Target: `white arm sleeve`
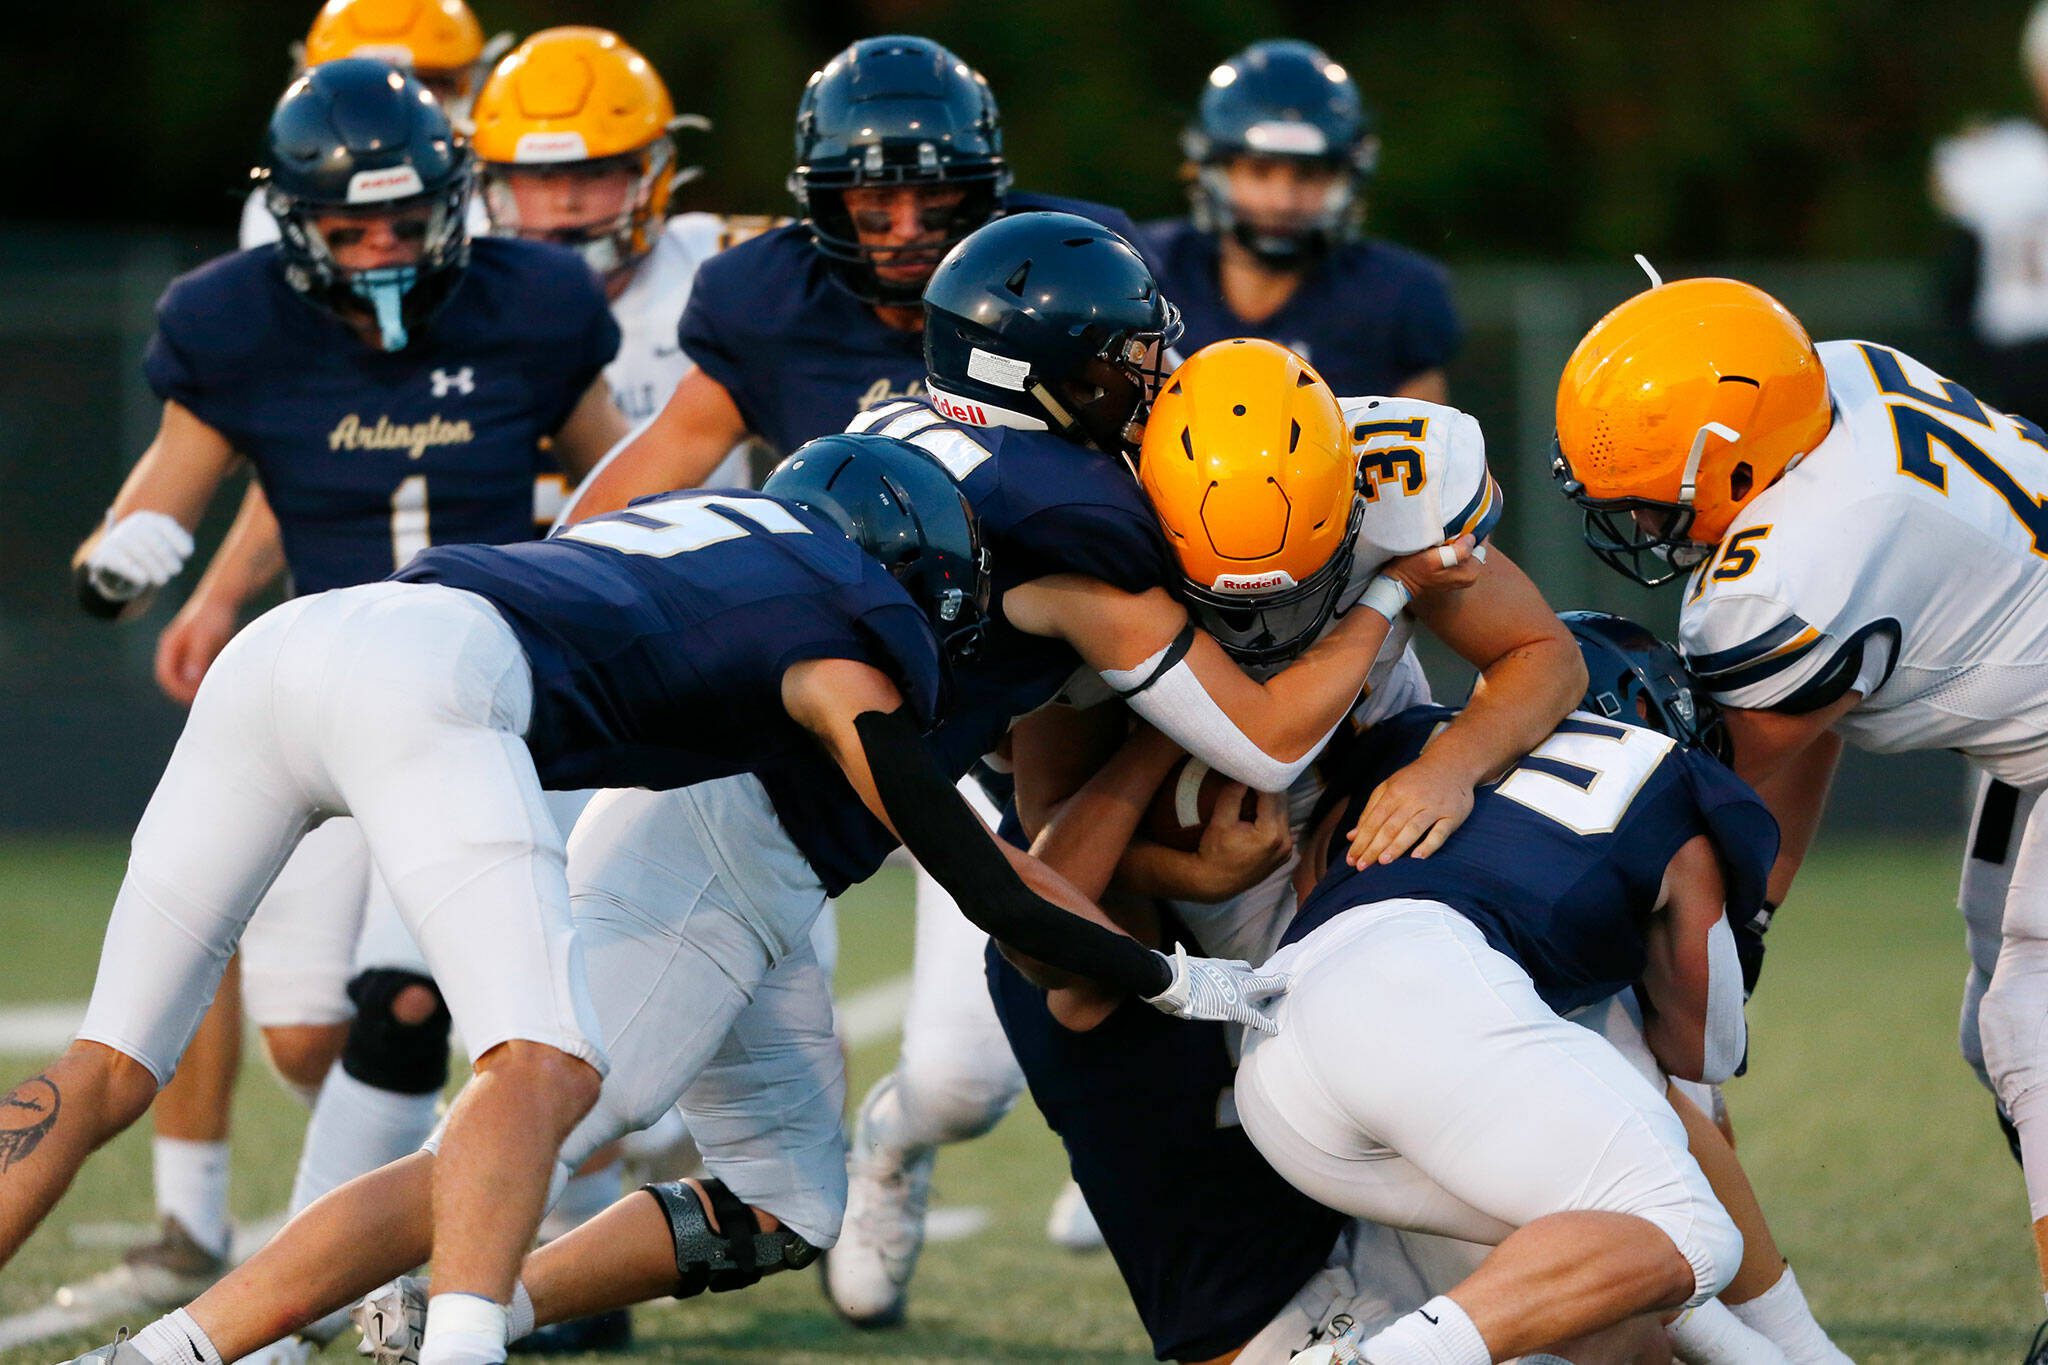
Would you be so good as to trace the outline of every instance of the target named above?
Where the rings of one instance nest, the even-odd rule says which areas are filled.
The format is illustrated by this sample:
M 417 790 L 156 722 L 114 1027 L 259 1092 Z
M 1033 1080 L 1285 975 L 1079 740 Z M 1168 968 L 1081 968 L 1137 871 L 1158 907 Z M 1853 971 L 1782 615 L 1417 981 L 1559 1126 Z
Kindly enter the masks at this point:
M 1741 966 L 1729 921 L 1724 913 L 1710 928 L 1708 936 L 1708 986 L 1704 1041 L 1702 1080 L 1709 1084 L 1721 1084 L 1732 1078 L 1746 1053 L 1746 1027 Z
M 1123 696 L 1132 710 L 1191 754 L 1227 776 L 1258 791 L 1283 792 L 1325 747 L 1336 726 L 1297 760 L 1285 763 L 1268 755 L 1229 718 L 1207 692 L 1183 656 L 1161 669 L 1176 646 L 1170 644 L 1131 670 L 1101 670 L 1102 679 Z

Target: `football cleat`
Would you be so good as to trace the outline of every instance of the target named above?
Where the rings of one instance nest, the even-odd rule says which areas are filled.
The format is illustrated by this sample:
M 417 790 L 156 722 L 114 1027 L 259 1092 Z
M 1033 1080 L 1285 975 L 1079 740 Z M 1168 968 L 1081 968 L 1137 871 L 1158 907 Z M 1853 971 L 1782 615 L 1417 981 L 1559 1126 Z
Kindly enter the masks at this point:
M 209 1288 L 228 1269 L 225 1257 L 202 1248 L 176 1218 L 166 1215 L 157 1238 L 132 1247 L 115 1266 L 79 1282 L 58 1288 L 54 1297 L 58 1306 L 99 1320 L 167 1310 L 185 1305 Z
M 893 1327 L 904 1322 L 909 1281 L 925 1239 L 925 1220 L 937 1150 L 926 1146 L 905 1157 L 879 1151 L 868 1134 L 865 1109 L 855 1131 L 849 1165 L 848 1203 L 839 1240 L 822 1260 L 826 1293 L 835 1310 L 851 1325 L 863 1328 Z
M 605 1351 L 622 1351 L 631 1346 L 633 1338 L 631 1313 L 624 1309 L 617 1309 L 542 1327 L 510 1344 L 508 1349 L 511 1354 L 541 1356 L 582 1354 Z
M 149 1359 L 129 1341 L 127 1329 L 123 1328 L 118 1333 L 115 1341 L 87 1352 L 68 1361 L 64 1365 L 151 1365 Z
M 1070 1179 L 1057 1196 L 1050 1209 L 1046 1229 L 1048 1239 L 1061 1248 L 1079 1254 L 1092 1253 L 1106 1249 L 1106 1241 L 1080 1187 Z
M 356 1351 L 381 1365 L 417 1365 L 427 1310 L 426 1279 L 406 1275 L 388 1283 L 364 1298 L 350 1314 L 363 1335 Z
M 299 1335 L 292 1335 L 238 1359 L 237 1365 L 305 1365 L 321 1348 L 313 1342 Z

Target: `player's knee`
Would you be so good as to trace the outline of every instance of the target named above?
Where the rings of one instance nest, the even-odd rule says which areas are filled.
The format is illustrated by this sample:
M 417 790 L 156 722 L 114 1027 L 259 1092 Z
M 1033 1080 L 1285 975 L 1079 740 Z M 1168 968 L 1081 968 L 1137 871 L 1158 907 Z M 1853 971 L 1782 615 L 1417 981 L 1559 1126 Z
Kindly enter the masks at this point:
M 1978 1008 L 1978 1036 L 1984 1065 L 1997 1096 L 2009 1106 L 2048 1078 L 2042 1053 L 2048 1046 L 2048 941 L 2033 939 L 2008 940 Z
M 732 1194 L 721 1180 L 707 1179 L 700 1182 L 676 1181 L 642 1187 L 659 1203 L 672 1235 L 678 1279 L 674 1295 L 679 1300 L 707 1292 L 726 1292 L 751 1286 L 766 1275 L 808 1267 L 819 1256 L 819 1249 L 784 1226 L 763 1232 L 756 1211 Z
M 262 1030 L 266 1055 L 282 1080 L 310 1105 L 330 1069 L 347 1044 L 351 1027 L 344 1024 L 272 1026 Z
M 451 1017 L 431 979 L 414 972 L 381 968 L 362 972 L 349 984 L 348 993 L 357 1010 L 340 1057 L 345 1071 L 364 1085 L 403 1094 L 435 1094 L 446 1084 Z
M 552 1045 L 531 1040 L 513 1039 L 494 1046 L 475 1061 L 475 1073 L 501 1079 L 527 1098 L 537 1122 L 553 1121 L 559 1125 L 559 1138 L 565 1138 L 599 1101 L 603 1082 L 602 1074 L 588 1061 Z
M 999 1072 L 994 1069 L 969 1070 L 939 1066 L 915 1066 L 906 1058 L 897 1075 L 899 1099 L 909 1124 L 931 1145 L 971 1140 L 992 1130 L 1015 1104 L 1022 1090 L 1022 1076 L 1012 1064 Z

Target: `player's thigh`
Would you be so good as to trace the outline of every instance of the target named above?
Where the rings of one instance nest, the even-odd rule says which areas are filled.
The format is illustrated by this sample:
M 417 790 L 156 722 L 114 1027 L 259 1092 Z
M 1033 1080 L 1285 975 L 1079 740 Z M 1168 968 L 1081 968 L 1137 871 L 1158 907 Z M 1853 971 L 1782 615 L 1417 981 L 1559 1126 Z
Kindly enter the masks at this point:
M 308 738 L 303 716 L 279 704 L 272 678 L 305 610 L 295 602 L 266 615 L 230 644 L 204 682 L 168 764 L 136 829 L 125 874 L 111 911 L 91 1002 L 80 1035 L 133 1056 L 165 1082 L 197 1028 L 250 915 L 302 834 L 317 818 L 314 800 L 299 777 L 306 756 L 293 748 Z
M 846 1093 L 844 1058 L 834 1031 L 829 985 L 819 965 L 806 953 L 778 963 L 758 985 L 753 998 L 734 1020 L 718 1050 L 682 1094 L 681 1108 L 710 1174 L 722 1180 L 745 1202 L 768 1210 L 814 1245 L 826 1248 L 836 1239 L 846 1200 L 846 1150 L 842 1124 Z
M 761 903 L 778 879 L 769 874 L 749 885 L 734 868 L 733 850 L 762 838 L 762 831 L 704 824 L 698 818 L 708 809 L 739 820 L 726 801 L 693 802 L 684 794 L 623 790 L 599 794 L 579 822 L 570 852 L 571 902 L 589 977 L 602 985 L 595 995 L 600 1032 L 614 1065 L 597 1105 L 564 1150 L 573 1161 L 608 1140 L 656 1122 L 711 1060 L 733 1024 L 777 961 L 761 928 L 763 918 L 797 925 L 819 912 L 824 900 L 821 886 L 783 883 L 781 907 Z M 818 988 L 829 1032 L 829 992 Z M 807 945 L 788 960 L 812 961 Z
M 354 616 L 349 664 L 327 696 L 331 734 L 348 736 L 326 756 L 349 811 L 361 824 L 374 861 L 470 1049 L 479 1057 L 499 1043 L 516 1039 L 542 1043 L 603 1066 L 570 917 L 562 841 L 522 737 L 531 703 L 530 671 L 515 636 L 482 599 L 425 585 L 383 584 L 386 593 Z
M 370 858 L 360 828 L 352 818 L 334 816 L 303 836 L 252 916 L 241 943 L 242 996 L 249 1019 L 259 1027 L 332 1024 L 352 1018 L 353 1008 L 347 994 L 370 881 Z
M 1513 1228 L 1565 1209 L 1593 1209 L 1644 1214 L 1665 1210 L 1681 1221 L 1719 1209 L 1686 1147 L 1683 1127 L 1660 1095 L 1604 1039 L 1551 1013 L 1519 966 L 1489 947 L 1472 924 L 1449 910 L 1374 907 L 1360 924 L 1333 935 L 1331 950 L 1299 960 L 1276 1038 L 1262 1039 L 1246 1061 L 1273 1052 L 1276 1074 L 1296 1073 L 1294 1090 L 1319 1090 L 1323 1101 L 1310 1107 L 1303 1134 L 1335 1154 L 1363 1160 L 1390 1148 L 1457 1199 Z M 1474 1240 L 1468 1231 L 1434 1229 Z

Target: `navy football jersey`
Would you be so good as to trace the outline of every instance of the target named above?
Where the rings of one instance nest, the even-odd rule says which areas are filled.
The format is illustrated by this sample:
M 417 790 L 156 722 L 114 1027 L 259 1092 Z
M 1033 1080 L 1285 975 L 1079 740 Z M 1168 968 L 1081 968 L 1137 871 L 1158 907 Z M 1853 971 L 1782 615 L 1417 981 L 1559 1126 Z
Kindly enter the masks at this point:
M 1347 1219 L 1295 1190 L 1266 1163 L 1238 1123 L 1232 1091 L 1235 1066 L 1222 1024 L 1179 1021 L 1132 999 L 1088 1032 L 1069 1031 L 1052 1018 L 1044 991 L 1029 983 L 991 944 L 986 951 L 989 988 L 1001 1023 L 1040 1111 L 1065 1147 L 1069 1163 L 1122 1275 L 1159 1359 L 1205 1360 L 1237 1349 L 1257 1333 L 1322 1268 Z M 1179 934 L 1191 953 L 1203 951 L 1190 935 Z
M 1394 898 L 1441 901 L 1473 921 L 1493 947 L 1525 968 L 1545 1002 L 1561 1014 L 1612 995 L 1640 978 L 1646 959 L 1642 928 L 1655 908 L 1668 862 L 1682 845 L 1702 833 L 1714 840 L 1726 879 L 1730 922 L 1745 923 L 1762 904 L 1766 878 L 1777 851 L 1778 827 L 1758 796 L 1722 763 L 1653 731 L 1575 712 L 1560 722 L 1551 737 L 1477 793 L 1471 815 L 1434 855 L 1352 870 L 1342 861 L 1349 844 L 1345 838 L 1375 786 L 1414 757 L 1454 711 L 1434 706 L 1413 708 L 1377 725 L 1342 759 L 1348 771 L 1335 775 L 1326 803 L 1347 802 L 1331 844 L 1327 872 L 1286 930 L 1281 943 L 1292 943 L 1349 908 Z
M 855 415 L 884 401 L 922 393 L 926 374 L 920 333 L 890 328 L 870 308 L 834 282 L 828 263 L 802 224 L 793 222 L 731 247 L 705 261 L 697 274 L 678 329 L 682 348 L 703 371 L 728 391 L 751 432 L 783 454 L 812 439 L 843 430 Z M 1006 199 L 1006 212 L 1052 210 L 1080 214 L 1136 243 L 1138 229 L 1122 211 L 1093 203 L 1015 192 Z
M 1133 593 L 1178 582 L 1178 569 L 1138 484 L 1117 460 L 1045 432 L 968 427 L 947 420 L 922 400 L 897 400 L 860 415 L 854 429 L 906 439 L 933 454 L 948 469 L 973 507 L 990 557 L 995 607 L 979 653 L 953 669 L 951 699 L 930 743 L 941 765 L 957 780 L 996 745 L 1013 720 L 1048 703 L 1082 664 L 1063 641 L 1025 635 L 1001 619 L 1000 598 L 1011 587 L 1054 574 L 1078 574 Z M 785 826 L 832 893 L 871 874 L 897 842 L 860 804 L 835 766 L 801 754 L 790 766 L 763 775 Z
M 364 343 L 341 320 L 297 294 L 284 279 L 275 244 L 224 256 L 173 282 L 160 303 L 144 369 L 156 395 L 190 409 L 250 460 L 279 522 L 295 590 L 311 592 L 384 578 L 430 543 L 512 543 L 534 535 L 534 469 L 541 440 L 557 430 L 617 350 L 619 333 L 595 278 L 580 257 L 560 247 L 487 237 L 472 244 L 470 264 L 444 305 L 404 351 L 386 354 Z
M 1146 224 L 1144 230 L 1162 292 L 1180 308 L 1185 330 L 1178 349 L 1185 355 L 1216 341 L 1245 336 L 1274 340 L 1307 359 L 1340 396 L 1390 395 L 1423 372 L 1445 366 L 1457 355 L 1463 337 L 1443 269 L 1425 256 L 1372 238 L 1345 244 L 1312 267 L 1286 305 L 1256 325 L 1233 314 L 1220 289 L 1218 240 L 1184 218 Z
M 846 658 L 869 664 L 892 676 L 922 727 L 934 720 L 943 677 L 937 643 L 926 617 L 887 571 L 830 523 L 797 505 L 747 491 L 662 494 L 575 525 L 546 540 L 510 546 L 443 546 L 424 551 L 394 578 L 460 588 L 488 599 L 517 633 L 532 667 L 535 705 L 526 738 L 544 786 L 555 789 L 622 787 L 671 788 L 760 768 L 801 750 L 837 776 L 837 767 L 781 704 L 780 680 L 787 667 L 810 658 Z

